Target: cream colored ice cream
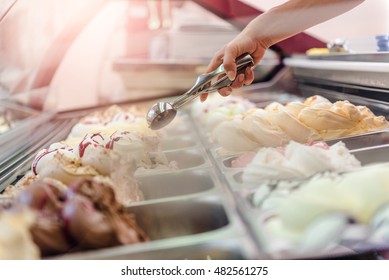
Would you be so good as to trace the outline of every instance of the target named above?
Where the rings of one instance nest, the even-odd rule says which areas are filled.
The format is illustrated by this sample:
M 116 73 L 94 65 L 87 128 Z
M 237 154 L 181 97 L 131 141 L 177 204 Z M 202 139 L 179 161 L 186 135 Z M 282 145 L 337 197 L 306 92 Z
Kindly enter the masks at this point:
M 211 133 L 213 141 L 220 145 L 224 150 L 235 152 L 241 152 L 257 150 L 262 147 L 273 147 L 285 144 L 289 141 L 292 140 L 302 143 L 307 143 L 311 141 L 326 140 L 330 140 L 342 137 L 380 130 L 389 128 L 389 124 L 384 116 L 375 116 L 366 106 L 357 106 L 347 101 L 339 101 L 332 103 L 324 97 L 315 95 L 305 99 L 303 102 L 290 102 L 284 105 L 277 102 L 273 102 L 257 113 L 251 113 L 256 110 L 251 110 L 234 118 L 227 118 L 224 120 L 219 120 Z M 240 136 L 233 136 L 231 130 Z
M 251 110 L 246 114 L 242 116 L 236 116 L 235 118 L 231 118 L 219 124 L 212 132 L 212 140 L 220 145 L 224 150 L 237 153 L 241 152 L 257 150 L 259 147 L 270 146 L 278 146 L 286 144 L 291 139 L 279 126 L 273 125 L 266 117 L 266 113 L 261 109 L 256 110 Z
M 212 137 L 213 141 L 219 144 L 225 149 L 229 151 L 236 152 L 241 152 L 243 147 L 245 151 L 255 150 L 258 146 L 258 143 L 248 135 L 247 136 L 245 132 L 242 127 L 243 120 L 237 116 L 236 118 L 231 119 L 220 124 L 213 132 Z
M 278 112 L 273 112 L 266 115 L 266 119 L 271 123 L 279 128 L 292 139 L 296 141 L 301 143 L 305 143 L 311 139 L 318 139 L 319 137 L 316 130 L 310 127 L 299 121 L 296 117 L 289 113 L 285 110 L 282 110 Z
M 192 106 L 192 114 L 196 120 L 202 123 L 206 131 L 213 131 L 218 125 L 226 120 L 239 116 L 254 108 L 255 108 L 255 104 L 244 98 L 237 96 L 222 97 L 219 95 L 212 95 L 208 97 L 207 102 L 203 103 L 199 101 L 195 101 Z
M 343 172 L 352 170 L 361 166 L 360 162 L 353 156 L 345 146 L 343 142 L 338 142 L 332 146 L 328 146 L 324 143 L 317 143 L 310 145 L 306 145 L 291 141 L 285 147 L 271 148 L 264 148 L 260 149 L 250 163 L 244 168 L 242 179 L 245 184 L 256 184 L 268 180 L 276 180 L 302 178 L 308 177 L 320 172 L 329 171 Z
M 258 144 L 257 147 L 264 147 L 268 146 L 273 147 L 283 145 L 290 141 L 291 139 L 280 127 L 274 124 L 267 118 L 267 114 L 263 114 L 260 112 L 259 114 L 257 113 L 247 115 L 243 120 L 242 125 L 242 129 L 246 134 L 247 136 Z
M 33 212 L 26 209 L 20 208 L 21 209 L 4 210 L 0 212 L 0 260 L 21 260 L 40 259 L 40 251 L 37 245 L 33 241 L 32 236 L 30 232 L 30 228 L 36 218 Z
M 113 171 L 110 159 L 106 162 L 104 158 L 111 158 L 113 153 L 115 157 L 119 156 L 126 161 L 135 161 L 137 168 L 148 169 L 165 168 L 171 168 L 174 166 L 169 163 L 165 155 L 161 150 L 160 143 L 162 133 L 150 129 L 144 116 L 139 116 L 140 113 L 132 108 L 125 110 L 118 106 L 111 106 L 107 110 L 95 112 L 81 119 L 73 128 L 66 140 L 60 144 L 71 147 L 78 152 L 78 156 L 83 165 L 90 165 L 97 169 L 100 173 L 105 175 Z
M 42 151 L 38 154 L 33 163 L 33 168 L 35 175 L 39 175 L 42 179 L 47 177 L 56 179 L 66 184 L 68 184 L 73 181 L 79 178 L 86 176 L 94 176 L 99 175 L 98 171 L 90 165 L 84 166 L 79 158 L 69 158 L 63 153 L 59 150 L 55 151 Z
M 142 199 L 137 183 L 134 178 L 134 173 L 136 169 L 136 163 L 133 157 L 125 155 L 106 147 L 107 144 L 111 147 L 108 141 L 102 136 L 96 137 L 94 133 L 93 135 L 87 135 L 81 143 L 75 147 L 70 147 L 65 144 L 56 143 L 51 145 L 49 149 L 40 151 L 35 158 L 32 165 L 32 170 L 34 174 L 40 178 L 53 178 L 67 184 L 84 177 L 105 177 L 109 180 L 116 193 L 118 198 L 126 202 L 131 201 L 136 201 Z
M 127 130 L 133 126 L 138 128 L 136 130 L 143 130 L 141 127 L 147 128 L 147 124 L 144 117 L 140 117 L 137 113 L 130 110 L 125 110 L 118 106 L 114 105 L 103 111 L 94 112 L 80 119 L 80 121 L 76 124 L 74 126 L 68 136 L 68 139 L 75 138 L 82 138 L 88 133 L 100 133 L 111 134 L 117 130 Z
M 196 119 L 201 120 L 205 119 L 209 113 L 210 113 L 214 110 L 222 108 L 226 108 L 232 112 L 228 115 L 231 116 L 237 114 L 243 114 L 248 110 L 256 107 L 255 103 L 251 102 L 245 98 L 237 96 L 233 96 L 223 97 L 217 94 L 208 96 L 206 103 L 205 101 L 204 103 L 197 99 L 193 101 L 191 111 L 192 114 Z
M 103 147 L 118 153 L 127 160 L 135 160 L 137 166 L 146 169 L 150 169 L 163 166 L 169 166 L 169 162 L 161 151 L 160 146 L 161 133 L 160 132 L 149 129 L 145 118 L 137 115 L 137 112 L 127 111 L 117 106 L 112 106 L 105 111 L 93 113 L 83 118 L 73 128 L 71 132 L 63 144 L 73 147 L 79 151 L 79 156 L 84 164 L 93 165 L 89 161 L 96 162 L 96 157 L 100 158 L 110 152 L 104 151 Z M 100 172 L 107 173 L 100 168 Z

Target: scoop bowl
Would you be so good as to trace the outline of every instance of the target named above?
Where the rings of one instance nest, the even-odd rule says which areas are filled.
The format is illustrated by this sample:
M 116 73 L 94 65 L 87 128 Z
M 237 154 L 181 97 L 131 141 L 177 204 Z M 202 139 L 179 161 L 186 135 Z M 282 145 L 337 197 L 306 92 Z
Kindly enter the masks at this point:
M 155 104 L 148 110 L 147 117 L 146 117 L 149 127 L 154 130 L 157 130 L 162 128 L 169 124 L 175 117 L 177 113 L 177 110 L 170 103 L 166 102 L 159 102 Z

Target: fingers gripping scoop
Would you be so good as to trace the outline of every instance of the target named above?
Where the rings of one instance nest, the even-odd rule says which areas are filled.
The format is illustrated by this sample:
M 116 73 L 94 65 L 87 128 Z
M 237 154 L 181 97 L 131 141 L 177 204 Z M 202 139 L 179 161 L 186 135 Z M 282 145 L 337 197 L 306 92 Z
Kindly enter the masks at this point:
M 228 79 L 223 65 L 221 65 L 212 72 L 207 74 L 202 74 L 198 76 L 196 81 L 192 88 L 172 102 L 173 103 L 163 102 L 159 102 L 153 105 L 149 110 L 146 117 L 149 127 L 154 130 L 157 130 L 166 126 L 173 120 L 177 113 L 177 110 L 185 104 L 193 100 L 203 93 L 216 91 L 224 87 L 230 86 L 233 82 Z M 245 54 L 237 59 L 236 63 L 237 67 L 237 73 L 244 73 L 246 67 L 251 67 L 254 65 L 252 56 Z

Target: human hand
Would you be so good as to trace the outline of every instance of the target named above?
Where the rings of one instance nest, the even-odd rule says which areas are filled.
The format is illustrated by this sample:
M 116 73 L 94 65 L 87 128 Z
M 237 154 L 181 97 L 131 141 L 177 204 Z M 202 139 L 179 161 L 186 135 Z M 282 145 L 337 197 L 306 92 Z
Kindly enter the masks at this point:
M 242 31 L 237 37 L 218 51 L 215 54 L 208 66 L 207 65 L 206 74 L 214 70 L 222 64 L 223 64 L 227 77 L 233 82 L 230 86 L 219 89 L 219 94 L 223 96 L 227 96 L 231 94 L 232 90 L 252 83 L 254 79 L 254 73 L 252 68 L 248 67 L 245 70 L 244 74 L 237 75 L 237 70 L 235 61 L 240 56 L 246 53 L 251 55 L 254 61 L 254 65 L 258 64 L 265 52 L 267 48 L 262 46 L 259 40 L 256 39 L 247 32 Z M 203 102 L 207 99 L 208 93 L 205 93 L 200 96 L 200 100 Z

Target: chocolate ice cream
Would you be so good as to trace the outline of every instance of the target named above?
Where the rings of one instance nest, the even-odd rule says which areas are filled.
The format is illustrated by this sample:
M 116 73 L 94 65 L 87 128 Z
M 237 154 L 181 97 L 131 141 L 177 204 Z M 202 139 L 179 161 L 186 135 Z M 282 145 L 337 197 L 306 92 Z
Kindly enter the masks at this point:
M 113 246 L 143 242 L 148 240 L 146 235 L 137 224 L 134 215 L 128 212 L 126 208 L 116 200 L 115 194 L 111 186 L 97 181 L 92 178 L 82 178 L 69 185 L 66 190 L 42 180 L 37 180 L 19 194 L 17 201 L 37 212 L 37 218 L 31 227 L 31 231 L 34 241 L 39 247 L 43 256 L 66 253 L 66 252 L 101 248 Z

